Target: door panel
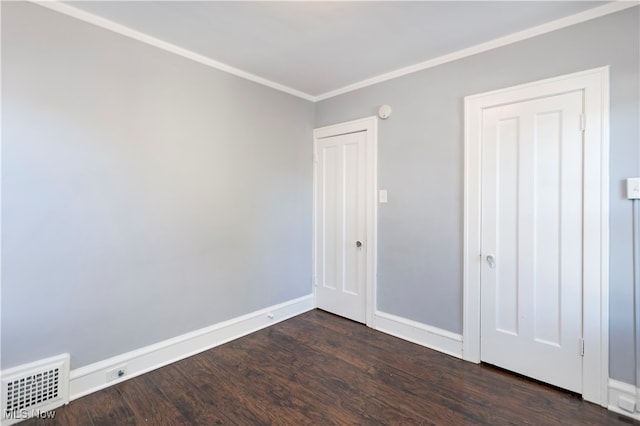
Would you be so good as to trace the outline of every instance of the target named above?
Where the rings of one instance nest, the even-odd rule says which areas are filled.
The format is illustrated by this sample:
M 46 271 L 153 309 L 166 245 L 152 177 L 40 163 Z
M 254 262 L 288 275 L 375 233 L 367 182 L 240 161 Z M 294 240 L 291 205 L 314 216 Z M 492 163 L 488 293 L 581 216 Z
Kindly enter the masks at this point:
M 366 233 L 365 199 L 366 131 L 318 139 L 317 146 L 316 226 L 317 280 L 316 294 L 318 306 L 322 309 L 364 323 L 366 314 L 366 248 L 364 237 Z M 356 246 L 358 241 L 362 243 L 361 247 Z
M 482 241 L 483 265 L 481 271 L 481 360 L 577 392 L 582 392 L 582 361 L 580 351 L 582 332 L 582 204 L 583 183 L 581 114 L 583 106 L 582 91 L 490 108 L 483 111 L 482 140 Z

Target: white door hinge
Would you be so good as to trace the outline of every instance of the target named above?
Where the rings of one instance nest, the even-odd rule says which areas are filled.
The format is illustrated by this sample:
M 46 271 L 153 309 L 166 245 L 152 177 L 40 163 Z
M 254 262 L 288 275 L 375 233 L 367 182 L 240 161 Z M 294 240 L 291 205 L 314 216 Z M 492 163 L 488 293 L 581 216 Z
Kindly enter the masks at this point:
M 317 286 L 317 276 L 314 276 L 313 279 L 313 284 L 316 288 Z
M 581 337 L 580 342 L 580 356 L 584 356 L 585 346 L 584 338 L 583 340 Z
M 581 114 L 580 117 L 580 130 L 584 132 L 586 127 L 586 118 L 585 114 Z

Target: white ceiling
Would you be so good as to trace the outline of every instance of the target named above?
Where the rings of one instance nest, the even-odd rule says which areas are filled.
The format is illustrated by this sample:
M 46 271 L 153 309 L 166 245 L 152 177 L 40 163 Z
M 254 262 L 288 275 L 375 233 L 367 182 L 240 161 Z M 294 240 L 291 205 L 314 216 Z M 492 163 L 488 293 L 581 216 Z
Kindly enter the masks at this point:
M 608 2 L 578 1 L 378 1 L 335 2 L 303 1 L 299 2 L 191 1 L 82 1 L 67 4 L 217 61 L 306 94 L 313 98 L 382 74 L 423 62 L 599 6 Z

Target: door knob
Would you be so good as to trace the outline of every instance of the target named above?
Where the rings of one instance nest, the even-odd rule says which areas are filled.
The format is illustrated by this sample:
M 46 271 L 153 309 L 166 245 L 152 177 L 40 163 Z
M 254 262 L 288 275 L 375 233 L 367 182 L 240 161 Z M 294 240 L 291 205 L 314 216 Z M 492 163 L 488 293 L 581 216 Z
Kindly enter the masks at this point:
M 490 254 L 486 256 L 486 260 L 489 265 L 490 268 L 494 268 L 496 263 L 496 259 L 495 256 Z
M 362 247 L 362 242 L 360 241 L 356 241 L 356 247 L 358 248 Z

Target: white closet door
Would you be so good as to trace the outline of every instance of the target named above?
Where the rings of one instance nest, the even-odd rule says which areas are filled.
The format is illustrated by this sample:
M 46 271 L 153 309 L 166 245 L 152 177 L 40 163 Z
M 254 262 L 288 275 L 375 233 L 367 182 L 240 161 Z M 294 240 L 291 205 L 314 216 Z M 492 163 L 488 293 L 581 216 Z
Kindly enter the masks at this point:
M 581 91 L 485 109 L 483 113 L 482 130 L 482 245 L 483 265 L 481 271 L 481 360 L 575 392 L 582 392 L 582 369 L 581 346 L 582 333 L 583 185 L 583 135 L 581 126 L 583 95 Z

